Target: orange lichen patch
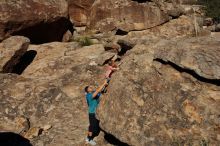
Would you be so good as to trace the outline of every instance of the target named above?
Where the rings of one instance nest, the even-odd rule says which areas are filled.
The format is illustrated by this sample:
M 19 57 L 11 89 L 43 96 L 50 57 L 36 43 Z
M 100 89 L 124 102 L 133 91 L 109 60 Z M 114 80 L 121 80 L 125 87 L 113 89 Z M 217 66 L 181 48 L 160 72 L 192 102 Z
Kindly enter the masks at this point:
M 184 112 L 190 119 L 190 121 L 195 121 L 199 123 L 201 123 L 202 119 L 202 118 L 199 114 L 197 109 L 196 108 L 189 100 L 185 100 L 183 104 Z

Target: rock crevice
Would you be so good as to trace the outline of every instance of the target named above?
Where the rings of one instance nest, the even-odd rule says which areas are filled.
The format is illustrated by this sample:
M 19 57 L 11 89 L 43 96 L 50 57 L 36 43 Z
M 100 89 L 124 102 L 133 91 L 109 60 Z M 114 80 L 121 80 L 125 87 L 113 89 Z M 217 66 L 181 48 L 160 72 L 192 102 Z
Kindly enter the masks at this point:
M 28 27 L 12 33 L 12 35 L 17 35 L 24 36 L 29 38 L 32 44 L 40 44 L 57 41 L 62 41 L 63 39 L 64 34 L 68 31 L 70 31 L 72 34 L 74 30 L 72 23 L 66 18 L 62 17 L 52 22 L 41 22 L 30 27 Z
M 220 80 L 218 79 L 211 79 L 203 77 L 198 74 L 194 71 L 190 69 L 186 68 L 183 68 L 174 63 L 169 61 L 165 61 L 161 59 L 157 58 L 158 59 L 154 59 L 154 61 L 158 62 L 164 65 L 169 65 L 181 73 L 185 73 L 189 74 L 195 78 L 196 79 L 202 82 L 208 83 L 211 84 L 218 86 L 220 86 Z

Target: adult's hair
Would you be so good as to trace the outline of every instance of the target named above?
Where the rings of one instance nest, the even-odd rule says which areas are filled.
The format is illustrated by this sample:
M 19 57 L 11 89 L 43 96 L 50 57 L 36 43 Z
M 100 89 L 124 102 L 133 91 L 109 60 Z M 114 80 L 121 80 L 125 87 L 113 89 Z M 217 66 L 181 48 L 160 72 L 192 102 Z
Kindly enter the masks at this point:
M 85 90 L 86 93 L 88 93 L 88 90 L 89 86 L 86 86 L 84 90 Z

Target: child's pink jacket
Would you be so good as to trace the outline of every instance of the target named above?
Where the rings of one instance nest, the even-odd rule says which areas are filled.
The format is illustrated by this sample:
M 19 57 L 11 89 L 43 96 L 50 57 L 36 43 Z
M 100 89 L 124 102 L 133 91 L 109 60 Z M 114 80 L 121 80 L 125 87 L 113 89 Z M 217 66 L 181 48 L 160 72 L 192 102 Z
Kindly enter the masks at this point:
M 105 78 L 111 78 L 111 76 L 113 72 L 114 68 L 111 66 L 107 66 L 106 69 Z

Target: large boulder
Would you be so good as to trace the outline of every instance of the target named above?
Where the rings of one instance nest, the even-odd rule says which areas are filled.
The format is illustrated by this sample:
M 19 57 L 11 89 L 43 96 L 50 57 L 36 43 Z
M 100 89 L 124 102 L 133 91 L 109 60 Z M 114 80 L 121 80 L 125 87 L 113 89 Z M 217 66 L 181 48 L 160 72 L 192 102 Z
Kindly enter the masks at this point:
M 166 62 L 170 62 L 175 64 L 180 67 L 183 68 L 187 69 L 193 72 L 199 76 L 207 79 L 220 80 L 220 64 L 218 63 L 220 59 L 220 46 L 219 37 L 215 37 L 207 36 L 209 37 L 204 37 L 187 39 L 183 40 L 184 39 L 177 40 L 174 42 L 168 41 L 164 41 L 155 48 L 159 48 L 155 53 L 155 58 L 158 58 Z
M 153 0 L 151 1 L 158 2 L 165 2 L 177 4 L 195 4 L 199 1 L 197 0 Z
M 204 7 L 200 5 L 199 6 L 197 0 L 164 0 L 153 0 L 162 11 L 170 16 L 175 19 L 182 15 L 183 14 L 191 15 L 194 16 L 195 14 L 199 16 L 204 16 L 205 12 L 204 14 Z
M 137 41 L 146 40 L 149 38 L 164 38 L 168 39 L 176 37 L 180 37 L 193 36 L 195 35 L 195 31 L 194 24 L 192 18 L 191 18 L 184 15 L 182 16 L 181 16 L 177 19 L 170 20 L 170 21 L 160 26 L 154 27 L 154 28 L 142 31 L 133 31 L 129 32 L 127 36 L 125 36 L 126 39 L 130 38 L 131 39 L 137 39 Z
M 99 66 L 100 58 L 104 60 L 111 58 L 113 53 L 106 52 L 103 45 L 99 44 L 90 46 L 82 47 L 77 42 L 64 43 L 54 42 L 41 45 L 29 45 L 27 52 L 36 52 L 35 56 L 31 63 L 23 72 L 20 76 L 15 74 L 0 74 L 0 100 L 2 101 L 0 104 L 0 123 L 1 131 L 18 133 L 29 139 L 33 145 L 46 145 L 50 146 L 69 145 L 83 145 L 85 139 L 88 126 L 87 105 L 84 92 L 84 87 L 88 85 L 92 85 L 96 86 L 104 80 L 104 72 L 103 67 Z M 8 46 L 13 44 L 8 42 Z
M 90 17 L 87 21 L 87 29 L 93 29 L 99 32 L 106 32 L 114 30 L 124 31 L 127 32 L 133 30 L 143 30 L 155 27 L 164 23 L 171 19 L 175 19 L 183 15 L 188 15 L 192 16 L 196 13 L 196 17 L 200 17 L 204 15 L 204 11 L 202 11 L 202 7 L 197 5 L 196 6 L 192 5 L 197 3 L 197 0 L 190 1 L 188 0 L 150 0 L 152 1 L 146 0 L 112 0 L 108 1 L 100 0 L 94 2 L 89 12 Z
M 19 62 L 22 57 L 26 52 L 28 48 L 30 41 L 29 39 L 21 36 L 14 36 L 5 40 L 1 43 L 0 44 L 0 72 L 6 73 L 10 73 L 14 72 L 14 69 Z
M 190 38 L 186 39 L 162 40 L 156 40 L 137 45 L 131 50 L 126 53 L 119 70 L 112 77 L 106 97 L 101 101 L 101 105 L 97 112 L 101 123 L 101 127 L 122 141 L 130 145 L 146 146 L 147 145 L 197 145 L 202 144 L 218 145 L 220 133 L 219 132 L 219 102 L 220 100 L 219 95 L 220 91 L 219 64 L 220 59 L 218 54 L 220 49 L 219 38 L 214 36 L 212 37 Z
M 141 30 L 151 28 L 162 24 L 168 21 L 169 19 L 168 15 L 167 15 L 160 10 L 154 3 L 144 3 L 139 4 L 139 3 L 133 1 L 123 0 L 119 1 L 115 0 L 105 1 L 107 0 L 99 0 L 101 1 L 96 1 L 92 6 L 88 24 L 88 28 L 90 29 L 94 29 L 103 32 L 105 32 L 119 29 L 123 31 L 137 30 Z
M 110 139 L 113 144 L 118 145 L 126 145 L 125 143 L 132 145 L 181 145 L 179 144 L 197 145 L 201 143 L 210 143 L 210 145 L 217 145 L 219 140 L 219 91 L 219 59 L 218 55 L 219 45 L 219 34 L 213 34 L 209 37 L 193 38 L 186 36 L 183 38 L 175 38 L 168 40 L 155 37 L 150 39 L 146 37 L 146 41 L 138 42 L 136 46 L 132 41 L 118 41 L 119 45 L 126 46 L 129 50 L 125 50 L 121 49 L 121 61 L 120 70 L 113 75 L 106 93 L 103 97 L 97 114 L 100 120 L 102 129 L 113 135 L 103 136 Z M 104 69 L 101 65 L 106 60 L 112 57 L 113 53 L 109 50 L 105 51 L 104 45 L 99 44 L 90 46 L 82 47 L 76 42 L 63 43 L 57 42 L 40 45 L 29 45 L 27 52 L 34 52 L 35 56 L 32 61 L 22 73 L 20 76 L 13 74 L 0 74 L 0 116 L 1 131 L 19 133 L 30 140 L 32 144 L 37 146 L 44 145 L 54 146 L 59 145 L 83 145 L 88 125 L 87 106 L 83 89 L 87 85 L 97 85 L 103 78 Z M 98 140 L 99 145 L 109 145 L 100 140 Z M 10 46 L 10 41 L 4 46 Z
M 64 33 L 68 30 L 73 31 L 71 22 L 68 19 L 68 2 L 61 0 L 47 0 L 43 1 L 39 0 L 18 0 L 16 1 L 0 1 L 0 12 L 1 10 L 0 19 L 0 41 L 12 35 L 22 35 L 28 37 L 32 43 L 42 43 L 54 41 L 61 41 Z

